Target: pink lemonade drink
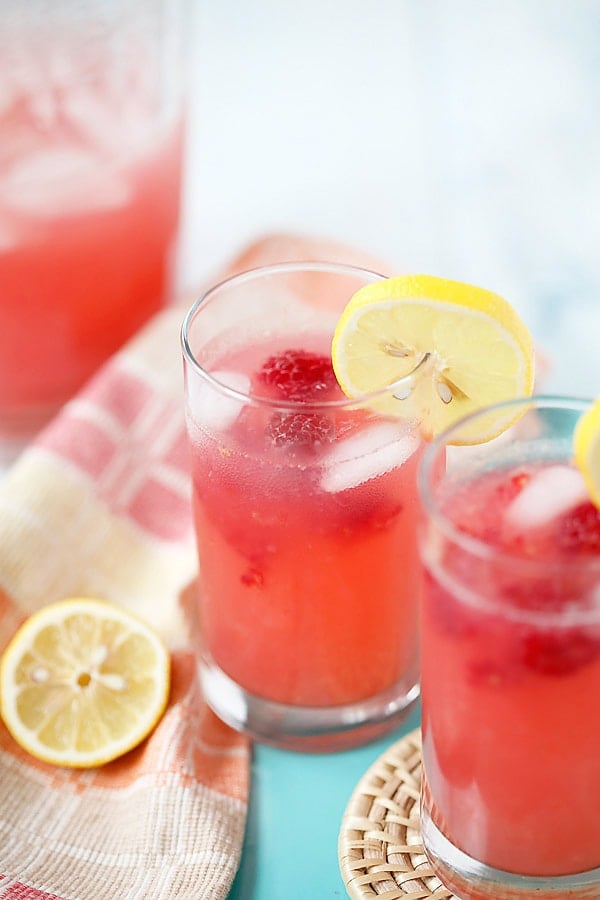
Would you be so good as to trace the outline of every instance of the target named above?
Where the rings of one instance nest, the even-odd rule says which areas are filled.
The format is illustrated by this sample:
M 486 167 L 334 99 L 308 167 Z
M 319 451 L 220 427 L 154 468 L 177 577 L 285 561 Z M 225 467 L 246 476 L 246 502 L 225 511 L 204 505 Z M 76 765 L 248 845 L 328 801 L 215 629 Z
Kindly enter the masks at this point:
M 200 675 L 208 703 L 227 722 L 267 742 L 304 749 L 328 749 L 361 742 L 395 725 L 417 695 L 417 627 L 420 580 L 415 527 L 417 512 L 416 470 L 422 447 L 416 423 L 382 417 L 345 398 L 336 381 L 330 361 L 330 343 L 337 316 L 352 293 L 375 275 L 359 270 L 322 264 L 289 264 L 248 273 L 216 287 L 195 305 L 184 324 L 187 408 L 193 479 L 193 501 L 200 569 L 199 612 L 202 641 Z
M 455 442 L 463 423 L 458 423 L 428 449 L 420 476 L 426 514 L 422 545 L 425 570 L 422 652 L 423 758 L 422 832 L 427 854 L 443 882 L 465 900 L 600 897 L 600 716 L 600 512 L 589 498 L 582 476 L 572 463 L 572 431 L 586 403 L 540 398 L 513 406 L 524 414 L 510 432 L 479 448 L 455 448 L 445 477 L 434 487 L 428 479 L 444 442 Z
M 174 37 L 175 23 L 163 35 L 153 34 L 150 9 L 119 14 L 118 29 L 103 4 L 87 4 L 90 20 L 76 26 L 71 18 L 64 19 L 66 6 L 59 0 L 39 19 L 27 4 L 6 23 L 0 13 L 0 30 L 5 48 L 0 63 L 0 282 L 2 286 L 2 324 L 0 330 L 0 439 L 27 438 L 171 296 L 179 215 L 183 128 L 177 74 L 180 61 L 164 58 L 160 64 L 173 65 L 168 85 L 158 65 L 161 44 Z

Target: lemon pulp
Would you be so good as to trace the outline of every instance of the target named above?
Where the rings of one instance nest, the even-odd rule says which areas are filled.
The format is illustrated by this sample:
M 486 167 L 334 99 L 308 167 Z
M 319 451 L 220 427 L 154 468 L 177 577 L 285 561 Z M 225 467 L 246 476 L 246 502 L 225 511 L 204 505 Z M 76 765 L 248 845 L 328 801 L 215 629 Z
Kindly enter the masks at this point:
M 530 333 L 512 306 L 499 295 L 475 286 L 426 275 L 410 275 L 386 279 L 363 286 L 350 300 L 337 323 L 332 343 L 332 360 L 335 373 L 344 393 L 353 399 L 369 394 L 368 404 L 385 414 L 418 419 L 426 437 L 434 436 L 464 416 L 485 406 L 532 394 L 534 374 L 534 348 Z M 478 443 L 491 439 L 512 424 L 515 413 L 483 417 L 470 428 L 461 429 L 461 442 Z
M 18 630 L 4 652 L 0 666 L 0 711 L 7 728 L 22 747 L 38 759 L 69 767 L 90 767 L 106 763 L 133 748 L 154 728 L 166 707 L 170 678 L 170 662 L 168 652 L 159 636 L 145 623 L 122 608 L 95 599 L 71 598 L 46 606 L 27 620 Z

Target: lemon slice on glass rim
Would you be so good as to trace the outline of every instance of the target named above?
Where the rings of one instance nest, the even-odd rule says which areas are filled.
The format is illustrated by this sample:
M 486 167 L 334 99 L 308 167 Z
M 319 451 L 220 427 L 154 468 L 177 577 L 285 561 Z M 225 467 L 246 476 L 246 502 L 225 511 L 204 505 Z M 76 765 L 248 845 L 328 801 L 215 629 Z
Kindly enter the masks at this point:
M 85 598 L 69 598 L 48 605 L 34 614 L 21 625 L 4 651 L 0 664 L 0 713 L 7 728 L 19 745 L 36 758 L 60 766 L 86 768 L 101 765 L 118 757 L 139 744 L 155 727 L 166 707 L 170 683 L 170 656 L 160 637 L 144 622 L 124 609 L 100 600 Z
M 479 287 L 427 275 L 408 275 L 383 279 L 364 286 L 353 295 L 339 318 L 332 341 L 332 363 L 340 386 L 348 397 L 355 398 L 370 394 L 369 405 L 383 414 L 417 419 L 426 438 L 435 436 L 461 418 L 485 406 L 532 394 L 534 381 L 534 345 L 529 331 L 512 306 L 499 295 Z M 461 443 L 476 444 L 490 440 L 510 426 L 520 414 L 511 409 L 479 418 L 470 428 L 461 429 Z M 397 389 L 383 390 L 399 381 Z
M 575 464 L 582 474 L 587 489 L 594 504 L 600 509 L 600 399 L 599 397 L 579 419 L 574 429 L 573 442 L 574 458 Z

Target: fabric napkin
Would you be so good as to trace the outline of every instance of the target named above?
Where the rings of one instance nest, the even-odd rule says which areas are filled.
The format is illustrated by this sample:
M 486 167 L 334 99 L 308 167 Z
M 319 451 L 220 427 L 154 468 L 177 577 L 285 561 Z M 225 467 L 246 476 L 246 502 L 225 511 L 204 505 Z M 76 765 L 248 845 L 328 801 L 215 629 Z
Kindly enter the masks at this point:
M 143 616 L 162 633 L 172 652 L 172 690 L 167 711 L 153 734 L 134 751 L 101 768 L 81 772 L 52 767 L 22 753 L 0 722 L 0 896 L 9 900 L 174 900 L 218 900 L 227 896 L 241 856 L 248 798 L 250 749 L 247 740 L 221 723 L 204 705 L 195 676 L 193 633 L 185 610 L 192 597 L 196 560 L 190 508 L 190 484 L 184 425 L 179 330 L 188 297 L 159 315 L 109 361 L 29 447 L 0 482 L 0 651 L 26 616 L 47 603 L 69 596 L 95 596 L 122 604 Z M 267 263 L 305 259 L 349 262 L 380 269 L 380 262 L 334 242 L 287 235 L 270 235 L 247 247 L 217 278 Z

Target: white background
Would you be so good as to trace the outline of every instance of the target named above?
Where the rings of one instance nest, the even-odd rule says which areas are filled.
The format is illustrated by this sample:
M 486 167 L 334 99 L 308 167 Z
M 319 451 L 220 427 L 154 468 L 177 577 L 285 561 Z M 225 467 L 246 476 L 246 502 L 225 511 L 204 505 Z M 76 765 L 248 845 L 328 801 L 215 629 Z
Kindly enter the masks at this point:
M 539 341 L 551 355 L 553 367 L 542 386 L 565 393 L 600 395 L 600 0 L 263 0 L 191 0 L 189 130 L 180 277 L 185 286 L 195 287 L 254 238 L 276 229 L 341 239 L 387 259 L 395 271 L 421 271 L 473 282 L 504 294 L 515 305 Z

